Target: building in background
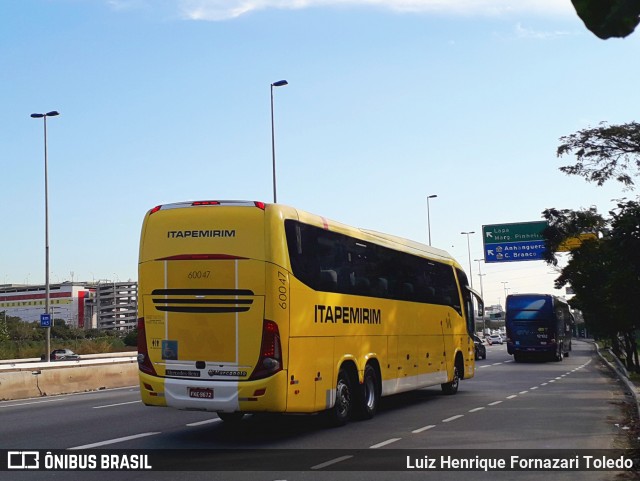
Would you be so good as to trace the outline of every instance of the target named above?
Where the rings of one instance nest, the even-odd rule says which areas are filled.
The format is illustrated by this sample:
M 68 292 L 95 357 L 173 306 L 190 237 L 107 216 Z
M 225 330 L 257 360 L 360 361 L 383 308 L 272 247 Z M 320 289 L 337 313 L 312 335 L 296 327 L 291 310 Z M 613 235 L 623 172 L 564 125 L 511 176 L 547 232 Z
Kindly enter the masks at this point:
M 137 328 L 137 282 L 130 281 L 126 282 L 110 282 L 106 281 L 97 283 L 92 285 L 92 294 L 87 300 L 87 307 L 91 314 L 91 327 L 103 330 L 120 330 L 128 331 Z
M 61 319 L 69 326 L 83 329 L 122 330 L 126 331 L 134 329 L 137 324 L 137 282 L 120 282 L 101 281 L 97 282 L 67 282 L 50 285 L 50 311 L 54 320 Z M 7 316 L 18 317 L 26 322 L 39 322 L 41 313 L 44 313 L 46 292 L 44 285 L 26 285 L 6 284 L 0 286 L 0 311 L 5 311 Z

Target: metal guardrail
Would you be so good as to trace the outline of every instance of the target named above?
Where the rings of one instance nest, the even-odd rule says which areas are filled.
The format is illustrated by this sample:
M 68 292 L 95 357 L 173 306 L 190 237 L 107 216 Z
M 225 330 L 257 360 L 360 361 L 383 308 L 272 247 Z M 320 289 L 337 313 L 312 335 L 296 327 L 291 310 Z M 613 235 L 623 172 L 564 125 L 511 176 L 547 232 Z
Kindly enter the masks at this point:
M 43 361 L 39 358 L 18 359 L 6 360 L 0 360 L 0 371 L 21 370 L 25 370 L 45 368 L 66 367 L 77 365 L 108 364 L 128 362 L 135 362 L 137 359 L 137 352 L 123 352 L 121 353 L 110 353 L 82 355 L 80 360 Z

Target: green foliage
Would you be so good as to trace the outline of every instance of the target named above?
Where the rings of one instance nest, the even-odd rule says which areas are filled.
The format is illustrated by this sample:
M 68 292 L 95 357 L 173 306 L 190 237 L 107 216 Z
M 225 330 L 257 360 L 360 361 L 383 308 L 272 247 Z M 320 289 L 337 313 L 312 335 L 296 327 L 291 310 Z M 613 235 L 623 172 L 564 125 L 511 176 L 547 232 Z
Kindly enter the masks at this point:
M 126 346 L 136 346 L 137 348 L 137 343 L 138 333 L 137 329 L 135 329 L 129 332 L 128 332 L 126 336 L 124 337 L 123 341 Z
M 102 353 L 119 352 L 130 350 L 120 338 L 111 336 L 104 336 L 99 338 L 87 339 L 51 340 L 51 349 L 68 348 L 81 355 Z M 8 341 L 0 342 L 0 359 L 15 359 L 40 358 L 45 350 L 45 340 L 39 341 Z
M 90 354 L 116 352 L 131 350 L 131 346 L 136 346 L 137 335 L 131 332 L 124 335 L 117 331 L 102 331 L 97 329 L 85 330 L 68 326 L 63 319 L 54 319 L 50 334 L 51 338 L 51 349 L 68 348 L 79 354 Z M 24 322 L 19 317 L 5 316 L 0 311 L 0 359 L 40 358 L 46 348 L 45 344 L 46 330 L 40 327 L 39 322 Z M 134 340 L 132 345 L 130 339 Z
M 1 312 L 2 316 L 1 318 L 0 316 L 0 342 L 4 341 L 8 341 L 10 339 L 6 313 L 6 311 Z
M 570 259 L 555 282 L 558 288 L 570 284 L 576 295 L 570 302 L 573 307 L 581 310 L 589 330 L 598 336 L 607 337 L 617 342 L 621 334 L 623 347 L 627 354 L 626 359 L 630 368 L 640 370 L 635 337 L 635 330 L 640 327 L 640 313 L 635 304 L 637 294 L 640 290 L 640 204 L 636 201 L 621 200 L 610 214 L 611 218 L 605 219 L 593 209 L 579 211 L 548 209 L 542 213 L 550 225 L 543 233 L 547 250 L 544 261 L 557 266 L 557 248 L 566 240 L 584 232 L 597 233 L 596 238 L 587 240 L 570 252 Z
M 640 124 L 635 122 L 619 125 L 609 126 L 603 121 L 598 128 L 584 129 L 568 136 L 560 137 L 562 144 L 558 147 L 557 152 L 558 157 L 569 154 L 574 154 L 577 160 L 575 164 L 561 167 L 561 171 L 569 175 L 578 175 L 600 186 L 608 180 L 613 179 L 630 188 L 634 185 L 632 177 L 640 171 Z M 640 1 L 636 0 L 639 6 Z
M 607 39 L 613 37 L 625 37 L 632 33 L 640 21 L 640 1 L 636 0 L 571 0 L 578 15 L 583 21 L 588 29 L 601 39 Z

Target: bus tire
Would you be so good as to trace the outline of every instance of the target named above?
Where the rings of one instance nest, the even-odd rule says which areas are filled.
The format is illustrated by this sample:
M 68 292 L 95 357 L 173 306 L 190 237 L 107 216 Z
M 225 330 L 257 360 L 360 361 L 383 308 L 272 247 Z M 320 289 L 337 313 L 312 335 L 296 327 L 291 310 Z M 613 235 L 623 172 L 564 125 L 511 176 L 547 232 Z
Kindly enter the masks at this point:
M 522 361 L 522 358 L 520 354 L 516 352 L 515 351 L 513 355 L 514 357 L 514 362 L 518 363 Z
M 452 395 L 457 393 L 459 388 L 459 383 L 460 379 L 457 362 L 454 366 L 453 377 L 452 381 L 445 383 L 441 384 L 441 388 L 443 393 L 448 395 Z
M 235 424 L 240 422 L 244 418 L 244 413 L 240 412 L 218 412 L 217 415 L 224 423 L 229 424 Z
M 348 373 L 345 369 L 341 368 L 338 374 L 338 378 L 336 384 L 336 397 L 334 406 L 330 411 L 331 424 L 335 426 L 344 426 L 350 419 L 353 408 L 353 389 L 351 379 Z
M 556 362 L 560 362 L 563 361 L 564 357 L 563 354 L 563 348 L 561 344 L 559 348 L 559 349 L 555 354 L 555 360 Z
M 371 364 L 367 364 L 364 371 L 363 382 L 360 388 L 359 397 L 357 407 L 357 414 L 360 419 L 372 419 L 377 411 L 380 398 L 380 391 L 378 375 L 376 370 Z

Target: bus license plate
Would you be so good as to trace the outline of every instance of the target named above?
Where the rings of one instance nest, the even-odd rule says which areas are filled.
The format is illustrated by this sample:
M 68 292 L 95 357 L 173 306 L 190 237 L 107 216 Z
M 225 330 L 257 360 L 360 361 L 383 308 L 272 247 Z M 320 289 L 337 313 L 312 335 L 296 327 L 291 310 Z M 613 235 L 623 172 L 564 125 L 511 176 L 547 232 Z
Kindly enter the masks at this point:
M 188 388 L 189 396 L 190 398 L 205 399 L 214 399 L 214 394 L 213 389 L 207 388 Z

